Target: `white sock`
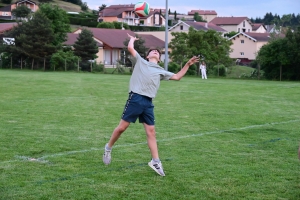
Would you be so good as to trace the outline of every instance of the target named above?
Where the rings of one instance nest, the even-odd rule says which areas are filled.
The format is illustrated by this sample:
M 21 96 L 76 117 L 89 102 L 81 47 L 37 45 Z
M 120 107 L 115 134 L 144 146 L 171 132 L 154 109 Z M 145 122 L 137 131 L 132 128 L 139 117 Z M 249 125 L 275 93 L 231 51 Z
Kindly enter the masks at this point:
M 106 144 L 105 147 L 106 150 L 111 151 L 113 149 L 109 147 L 108 148 L 108 144 Z
M 152 158 L 152 162 L 157 163 L 161 162 L 160 161 L 160 159 L 158 158 L 156 159 Z

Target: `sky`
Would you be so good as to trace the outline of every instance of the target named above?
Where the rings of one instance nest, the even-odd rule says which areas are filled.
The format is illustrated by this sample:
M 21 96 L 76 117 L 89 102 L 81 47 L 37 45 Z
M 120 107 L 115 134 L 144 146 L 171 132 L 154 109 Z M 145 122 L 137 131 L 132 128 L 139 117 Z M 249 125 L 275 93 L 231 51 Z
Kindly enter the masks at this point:
M 258 17 L 263 18 L 267 12 L 270 13 L 271 11 L 273 15 L 278 14 L 281 18 L 283 14 L 290 14 L 294 13 L 295 15 L 300 14 L 300 0 L 253 0 L 249 1 L 245 0 L 208 0 L 204 1 L 198 0 L 169 0 L 164 1 L 160 0 L 147 0 L 151 8 L 158 8 L 158 9 L 166 7 L 166 1 L 168 2 L 168 7 L 172 12 L 176 11 L 177 13 L 186 14 L 191 10 L 215 10 L 219 17 L 230 17 L 228 16 L 254 18 Z M 89 8 L 97 11 L 100 5 L 105 4 L 106 6 L 122 4 L 134 4 L 140 1 L 138 0 L 98 0 L 82 0 L 82 2 L 86 2 Z

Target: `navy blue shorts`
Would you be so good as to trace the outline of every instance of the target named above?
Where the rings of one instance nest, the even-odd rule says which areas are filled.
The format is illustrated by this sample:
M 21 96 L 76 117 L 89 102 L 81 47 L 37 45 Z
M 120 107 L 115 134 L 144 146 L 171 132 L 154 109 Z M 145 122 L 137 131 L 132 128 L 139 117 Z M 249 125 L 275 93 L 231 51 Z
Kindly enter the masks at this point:
M 131 123 L 131 122 L 135 123 L 138 117 L 140 123 L 145 123 L 148 125 L 153 125 L 155 124 L 154 111 L 154 106 L 152 102 L 152 98 L 138 94 L 131 92 L 130 92 L 121 118 L 126 121 Z

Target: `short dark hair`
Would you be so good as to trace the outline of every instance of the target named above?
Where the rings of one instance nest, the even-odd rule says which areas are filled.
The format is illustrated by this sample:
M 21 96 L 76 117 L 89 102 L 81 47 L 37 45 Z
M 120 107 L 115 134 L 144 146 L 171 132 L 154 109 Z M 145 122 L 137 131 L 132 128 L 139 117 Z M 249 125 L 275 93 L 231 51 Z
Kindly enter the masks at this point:
M 159 54 L 159 60 L 161 57 L 161 53 L 160 49 L 156 48 L 150 48 L 147 53 L 147 57 L 152 50 L 157 50 Z

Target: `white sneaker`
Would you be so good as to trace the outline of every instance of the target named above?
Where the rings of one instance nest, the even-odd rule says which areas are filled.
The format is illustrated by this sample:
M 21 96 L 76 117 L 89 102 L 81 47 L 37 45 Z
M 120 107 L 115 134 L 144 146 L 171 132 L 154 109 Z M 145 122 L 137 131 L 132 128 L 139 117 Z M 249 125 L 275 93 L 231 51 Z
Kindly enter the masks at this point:
M 111 159 L 111 151 L 113 150 L 107 150 L 105 147 L 104 149 L 103 160 L 104 164 L 108 165 L 109 163 L 110 165 Z
M 154 162 L 151 160 L 148 164 L 153 170 L 161 176 L 165 176 L 165 174 L 163 170 L 163 167 L 161 162 L 158 163 Z

